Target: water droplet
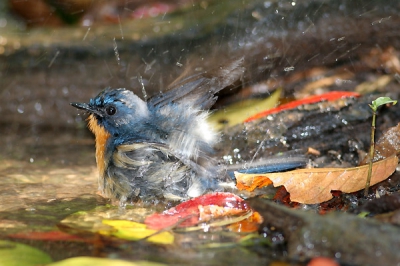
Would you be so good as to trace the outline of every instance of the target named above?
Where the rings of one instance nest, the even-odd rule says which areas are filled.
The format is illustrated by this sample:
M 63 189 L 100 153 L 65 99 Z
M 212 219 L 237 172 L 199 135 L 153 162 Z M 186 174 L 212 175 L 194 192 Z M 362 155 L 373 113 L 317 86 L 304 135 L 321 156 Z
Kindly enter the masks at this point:
M 267 8 L 268 8 L 272 5 L 271 1 L 265 1 L 264 3 L 264 7 Z
M 17 109 L 18 113 L 22 114 L 23 112 L 24 114 L 24 106 L 23 105 L 19 105 Z
M 63 87 L 62 89 L 62 93 L 65 95 L 68 95 L 69 91 L 67 87 Z
M 292 67 L 285 67 L 284 70 L 286 72 L 293 71 L 294 70 L 294 66 L 290 66 Z
M 42 110 L 42 105 L 41 104 L 37 102 L 38 103 L 35 103 L 34 107 L 36 111 L 41 112 Z

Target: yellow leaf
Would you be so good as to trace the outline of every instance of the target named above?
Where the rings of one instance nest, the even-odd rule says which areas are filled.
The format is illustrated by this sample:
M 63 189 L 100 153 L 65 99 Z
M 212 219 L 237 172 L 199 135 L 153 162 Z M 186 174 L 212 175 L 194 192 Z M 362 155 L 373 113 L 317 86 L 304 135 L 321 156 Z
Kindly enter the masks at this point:
M 368 165 L 358 166 L 360 167 L 348 168 L 325 168 L 301 169 L 280 173 L 254 174 L 246 174 L 235 172 L 235 176 L 239 185 L 241 183 L 239 187 L 249 188 L 254 189 L 253 183 L 260 184 L 267 184 L 270 179 L 274 186 L 284 186 L 290 194 L 290 199 L 296 202 L 308 204 L 314 204 L 323 202 L 329 200 L 333 197 L 330 191 L 336 190 L 348 193 L 354 192 L 363 189 L 365 186 L 368 170 Z M 372 169 L 371 186 L 386 179 L 394 172 L 398 164 L 398 159 L 396 155 L 392 156 L 380 161 L 374 163 Z M 268 180 L 259 180 L 261 179 L 268 179 Z
M 233 104 L 210 115 L 208 119 L 209 124 L 216 130 L 220 130 L 224 128 L 236 125 L 244 122 L 248 118 L 260 112 L 260 111 L 267 110 L 276 106 L 281 94 L 281 90 L 279 89 L 271 94 L 268 98 L 264 99 L 251 99 L 243 101 Z
M 103 220 L 102 223 L 107 225 L 112 226 L 116 228 L 146 228 L 146 225 L 141 223 L 125 220 Z
M 155 263 L 153 262 L 144 261 L 140 261 L 130 262 L 122 260 L 114 259 L 99 258 L 91 257 L 74 257 L 76 258 L 71 258 L 56 262 L 55 263 L 47 264 L 47 266 L 90 266 L 94 265 L 99 266 L 161 266 L 166 264 Z
M 147 229 L 145 224 L 124 220 L 103 220 L 103 224 L 105 224 L 113 227 L 115 230 L 105 231 L 99 231 L 100 234 L 109 235 L 115 236 L 115 237 L 127 240 L 140 240 L 148 237 L 147 241 L 160 244 L 172 244 L 174 241 L 174 236 L 169 232 L 163 232 L 157 233 L 160 231 L 155 230 Z

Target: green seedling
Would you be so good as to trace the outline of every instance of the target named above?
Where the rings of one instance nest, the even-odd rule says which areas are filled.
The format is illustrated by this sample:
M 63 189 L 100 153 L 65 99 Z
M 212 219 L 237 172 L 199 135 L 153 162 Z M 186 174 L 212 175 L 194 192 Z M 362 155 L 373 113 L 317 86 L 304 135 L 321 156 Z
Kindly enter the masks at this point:
M 371 179 L 372 172 L 372 168 L 373 160 L 375 152 L 375 144 L 374 137 L 375 139 L 376 121 L 376 114 L 378 107 L 383 106 L 381 105 L 392 104 L 394 105 L 398 102 L 395 100 L 393 100 L 389 97 L 380 97 L 375 100 L 371 102 L 373 103 L 368 106 L 372 109 L 373 115 L 372 117 L 371 134 L 370 148 L 369 155 L 369 167 L 367 179 L 365 188 L 364 192 L 364 196 L 367 197 Z

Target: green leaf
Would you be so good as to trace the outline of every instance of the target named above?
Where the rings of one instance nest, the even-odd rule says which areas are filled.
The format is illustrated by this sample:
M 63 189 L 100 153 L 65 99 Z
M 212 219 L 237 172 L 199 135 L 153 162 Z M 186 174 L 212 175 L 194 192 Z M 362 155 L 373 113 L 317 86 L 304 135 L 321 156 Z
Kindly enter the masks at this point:
M 49 264 L 46 266 L 93 266 L 91 265 L 100 266 L 161 266 L 165 264 L 163 264 L 145 261 L 142 261 L 130 262 L 122 260 L 114 259 L 99 258 L 89 257 L 76 257 L 74 258 L 66 259 L 61 261 Z
M 5 240 L 0 240 L 0 266 L 21 266 L 19 265 L 27 266 L 31 266 L 42 265 L 47 264 L 52 262 L 51 257 L 47 254 L 40 250 L 27 245 Z
M 372 100 L 372 105 L 369 106 L 375 111 L 377 110 L 377 108 L 383 105 L 391 103 L 394 105 L 397 103 L 397 100 L 394 100 L 389 97 L 380 97 L 373 101 Z
M 363 211 L 365 212 L 360 212 L 357 216 L 361 218 L 363 218 L 367 217 L 368 214 L 369 216 L 370 212 Z

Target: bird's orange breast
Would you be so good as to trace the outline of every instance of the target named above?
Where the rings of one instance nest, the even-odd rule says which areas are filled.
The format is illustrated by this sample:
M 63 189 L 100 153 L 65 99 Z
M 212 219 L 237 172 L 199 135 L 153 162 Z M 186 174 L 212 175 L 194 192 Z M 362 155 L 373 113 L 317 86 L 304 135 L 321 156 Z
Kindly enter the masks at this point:
M 95 136 L 96 146 L 96 158 L 97 166 L 100 176 L 103 176 L 107 163 L 105 160 L 105 151 L 108 138 L 109 139 L 110 135 L 104 128 L 98 124 L 97 119 L 93 116 L 95 115 L 90 115 L 88 118 L 88 126 Z

